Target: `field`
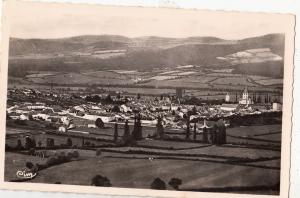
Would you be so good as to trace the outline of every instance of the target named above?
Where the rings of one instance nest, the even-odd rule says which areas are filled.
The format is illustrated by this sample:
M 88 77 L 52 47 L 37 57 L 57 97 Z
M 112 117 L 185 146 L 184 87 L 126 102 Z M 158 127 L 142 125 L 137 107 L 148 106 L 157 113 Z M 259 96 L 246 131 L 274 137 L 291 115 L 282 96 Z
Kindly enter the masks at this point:
M 235 85 L 252 86 L 256 86 L 252 83 L 247 81 L 247 78 L 243 77 L 222 77 L 210 82 L 211 84 L 215 84 L 230 85 Z
M 27 77 L 28 81 L 32 82 L 33 83 L 51 83 L 68 84 L 72 85 L 73 84 L 107 84 L 105 85 L 114 84 L 133 84 L 133 82 L 131 79 L 124 75 L 118 74 L 114 72 L 110 72 L 103 71 L 99 72 L 77 73 L 62 73 L 54 75 L 45 75 L 41 77 L 36 77 L 31 75 Z M 39 76 L 41 75 L 40 73 Z
M 282 85 L 283 83 L 283 79 L 264 79 L 260 80 L 256 81 L 256 82 L 261 84 L 264 85 L 279 85 L 277 84 Z
M 142 159 L 132 159 L 120 158 L 117 156 L 105 156 L 100 159 L 94 158 L 81 161 L 71 162 L 66 164 L 60 165 L 41 171 L 39 175 L 30 182 L 44 183 L 43 182 L 51 183 L 60 182 L 65 184 L 90 185 L 91 179 L 96 174 L 104 175 L 109 178 L 113 186 L 136 188 L 148 188 L 153 179 L 158 177 L 167 182 L 174 177 L 182 179 L 184 185 L 180 186 L 180 190 L 198 190 L 205 189 L 209 191 L 209 188 L 217 188 L 221 189 L 230 187 L 234 188 L 241 187 L 246 187 L 251 188 L 261 186 L 276 185 L 276 183 L 279 179 L 279 171 L 277 170 L 260 169 L 251 167 L 227 165 L 215 163 L 210 163 L 198 161 L 176 160 L 166 160 L 160 159 L 156 160 Z M 265 180 L 258 179 L 257 175 Z M 169 191 L 173 189 L 168 186 Z M 234 178 L 230 176 L 234 174 Z M 228 181 L 228 177 L 232 178 Z M 247 177 L 247 181 L 243 179 Z M 241 185 L 241 181 L 243 181 L 243 185 Z M 59 174 L 63 172 L 66 174 Z
M 5 168 L 5 174 L 4 176 L 6 181 L 9 180 L 17 180 L 16 172 L 19 170 L 24 170 L 26 162 L 38 163 L 42 163 L 46 161 L 46 159 L 43 159 L 38 157 L 25 155 L 21 154 L 13 153 L 6 153 L 5 156 L 5 166 L 10 168 Z
M 186 90 L 193 89 L 213 91 L 221 90 L 230 91 L 237 91 L 241 92 L 245 86 L 248 86 L 250 90 L 264 92 L 278 92 L 282 91 L 283 79 L 254 75 L 246 75 L 230 73 L 226 70 L 218 72 L 211 70 L 205 70 L 190 68 L 179 68 L 175 70 L 155 70 L 151 71 L 125 70 L 113 70 L 91 71 L 90 70 L 78 72 L 63 72 L 41 71 L 36 72 L 32 71 L 27 74 L 24 78 L 9 77 L 9 87 L 19 86 L 32 87 L 45 85 L 66 86 L 72 87 L 77 86 L 81 86 L 85 87 L 93 85 L 98 85 L 102 87 L 112 87 L 121 91 L 127 88 L 132 88 L 143 89 L 138 91 L 142 94 L 149 94 L 146 89 L 159 89 L 154 94 L 160 95 L 162 91 L 158 91 L 161 89 L 170 89 L 178 87 L 185 87 Z
M 250 126 L 227 128 L 227 144 L 222 146 L 216 146 L 196 142 L 152 140 L 147 138 L 138 142 L 136 146 L 126 147 L 115 147 L 111 142 L 113 138 L 113 127 L 102 130 L 97 129 L 79 128 L 74 130 L 90 132 L 90 136 L 73 132 L 61 134 L 57 133 L 51 134 L 33 131 L 8 128 L 6 143 L 15 147 L 17 139 L 21 139 L 27 134 L 33 135 L 37 141 L 44 141 L 47 136 L 55 139 L 55 145 L 65 144 L 67 138 L 71 138 L 74 145 L 82 146 L 82 138 L 94 144 L 94 149 L 84 150 L 79 149 L 80 159 L 40 170 L 37 176 L 29 182 L 50 183 L 60 182 L 64 184 L 90 185 L 92 177 L 98 174 L 106 176 L 114 187 L 149 188 L 152 181 L 158 176 L 167 183 L 173 176 L 182 180 L 181 190 L 247 193 L 278 194 L 279 190 L 277 186 L 279 182 L 280 172 L 280 159 L 281 125 L 266 125 L 262 126 Z M 15 171 L 24 168 L 26 161 L 42 162 L 40 158 L 11 152 L 6 152 L 5 169 L 5 181 L 15 180 Z M 184 131 L 166 129 L 166 133 L 170 136 L 176 136 L 184 139 Z M 152 134 L 154 129 L 150 127 L 143 127 L 143 137 Z M 67 152 L 75 149 L 56 149 L 51 152 Z M 96 153 L 97 146 L 103 152 L 97 158 Z M 121 138 L 123 131 L 122 126 L 119 126 L 119 135 Z M 197 133 L 197 139 L 201 139 L 202 135 Z M 91 140 L 85 137 L 89 136 L 97 139 Z M 173 188 L 167 185 L 168 190 Z

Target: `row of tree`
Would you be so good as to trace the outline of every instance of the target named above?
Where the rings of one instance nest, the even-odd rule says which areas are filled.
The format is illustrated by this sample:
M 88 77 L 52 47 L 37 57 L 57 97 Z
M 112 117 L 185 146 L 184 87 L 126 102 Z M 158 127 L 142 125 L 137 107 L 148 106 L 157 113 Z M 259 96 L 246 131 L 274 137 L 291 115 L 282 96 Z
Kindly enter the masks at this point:
M 101 175 L 97 175 L 93 177 L 91 181 L 91 185 L 96 186 L 109 187 L 113 186 L 112 185 L 110 181 L 107 177 Z M 151 189 L 160 190 L 166 190 L 166 184 L 163 180 L 159 178 L 155 178 L 151 184 L 150 183 L 150 187 Z M 176 190 L 179 190 L 179 186 L 182 184 L 182 180 L 178 178 L 171 178 L 169 182 L 168 183 L 170 186 Z
M 139 114 L 135 116 L 134 120 L 134 124 L 132 132 L 130 134 L 130 129 L 129 127 L 128 120 L 125 121 L 124 129 L 124 133 L 122 138 L 122 142 L 126 145 L 131 144 L 139 140 L 142 140 L 143 136 L 142 135 L 141 115 Z M 119 141 L 118 136 L 119 138 L 118 131 L 118 123 L 116 122 L 114 126 L 114 142 L 118 142 Z

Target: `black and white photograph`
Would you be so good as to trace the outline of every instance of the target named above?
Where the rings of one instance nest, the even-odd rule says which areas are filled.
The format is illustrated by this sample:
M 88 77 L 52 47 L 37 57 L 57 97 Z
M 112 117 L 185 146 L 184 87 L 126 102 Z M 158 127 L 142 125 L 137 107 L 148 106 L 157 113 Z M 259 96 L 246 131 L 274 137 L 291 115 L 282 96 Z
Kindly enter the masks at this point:
M 4 145 L 4 182 L 8 185 L 21 185 L 52 184 L 76 187 L 87 186 L 91 189 L 146 189 L 150 192 L 170 192 L 213 193 L 280 196 L 285 193 L 288 180 L 288 174 L 289 144 L 289 139 L 291 120 L 291 104 L 292 60 L 294 19 L 292 15 L 179 9 L 80 5 L 22 2 L 17 1 L 7 16 L 9 27 L 7 31 L 7 67 L 1 75 L 6 81 L 5 90 L 0 90 L 5 94 Z M 58 185 L 57 190 L 62 191 Z

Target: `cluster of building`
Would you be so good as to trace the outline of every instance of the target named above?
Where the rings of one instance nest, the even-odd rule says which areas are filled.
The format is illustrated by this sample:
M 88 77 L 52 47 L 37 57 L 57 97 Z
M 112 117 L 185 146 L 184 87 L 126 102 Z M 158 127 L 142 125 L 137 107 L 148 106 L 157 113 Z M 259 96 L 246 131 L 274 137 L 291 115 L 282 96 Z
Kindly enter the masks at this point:
M 97 103 L 84 100 L 89 96 L 79 96 L 79 104 L 65 106 L 54 103 L 67 95 L 62 96 L 55 94 L 44 93 L 36 90 L 10 90 L 8 97 L 9 101 L 7 108 L 7 116 L 12 119 L 17 120 L 40 120 L 52 123 L 58 126 L 60 131 L 65 131 L 68 129 L 76 127 L 97 127 L 95 122 L 99 117 L 105 123 L 113 123 L 117 121 L 123 121 L 128 120 L 129 124 L 134 124 L 135 114 L 139 113 L 142 125 L 152 126 L 156 126 L 158 117 L 163 118 L 163 126 L 176 129 L 186 128 L 185 120 L 188 113 L 190 120 L 199 120 L 225 118 L 234 115 L 260 114 L 264 112 L 277 111 L 281 111 L 282 105 L 279 103 L 257 104 L 249 97 L 248 89 L 246 87 L 238 103 L 229 103 L 230 99 L 228 93 L 225 97 L 225 103 L 220 105 L 208 105 L 204 104 L 200 106 L 192 105 L 185 105 L 169 98 L 165 97 L 159 99 L 151 97 L 126 97 L 126 102 L 122 102 L 124 98 L 119 96 L 111 96 L 111 103 L 107 103 L 101 102 Z M 197 125 L 197 130 L 202 131 L 203 123 Z M 20 102 L 15 98 L 23 98 Z M 18 94 L 18 97 L 14 97 L 14 94 Z

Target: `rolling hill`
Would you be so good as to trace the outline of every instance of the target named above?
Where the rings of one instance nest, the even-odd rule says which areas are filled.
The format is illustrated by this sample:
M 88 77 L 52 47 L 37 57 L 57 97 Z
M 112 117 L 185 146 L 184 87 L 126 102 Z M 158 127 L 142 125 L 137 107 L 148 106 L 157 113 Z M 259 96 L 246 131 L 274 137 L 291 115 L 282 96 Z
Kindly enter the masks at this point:
M 10 38 L 9 61 L 9 75 L 17 76 L 21 76 L 24 72 L 32 70 L 67 71 L 97 70 L 112 69 L 123 69 L 152 70 L 153 68 L 174 67 L 181 65 L 198 65 L 204 67 L 224 68 L 225 67 L 237 67 L 236 71 L 250 71 L 260 75 L 260 69 L 262 74 L 266 75 L 263 63 L 267 63 L 267 69 L 274 69 L 274 72 L 269 72 L 269 75 L 282 75 L 283 67 L 284 43 L 284 34 L 270 34 L 264 36 L 249 38 L 241 40 L 225 40 L 214 37 L 192 37 L 184 38 L 144 37 L 131 38 L 115 35 L 90 35 L 56 39 L 26 39 Z M 259 66 L 254 63 L 244 65 L 240 63 L 235 66 L 232 62 L 225 59 L 221 59 L 217 58 L 226 56 L 252 49 L 266 49 L 269 53 L 282 58 L 273 61 L 268 59 L 264 60 L 263 57 L 257 61 Z M 250 69 L 244 70 L 248 67 L 253 67 Z M 273 63 L 277 66 L 272 67 Z M 258 55 L 257 59 L 261 58 Z

